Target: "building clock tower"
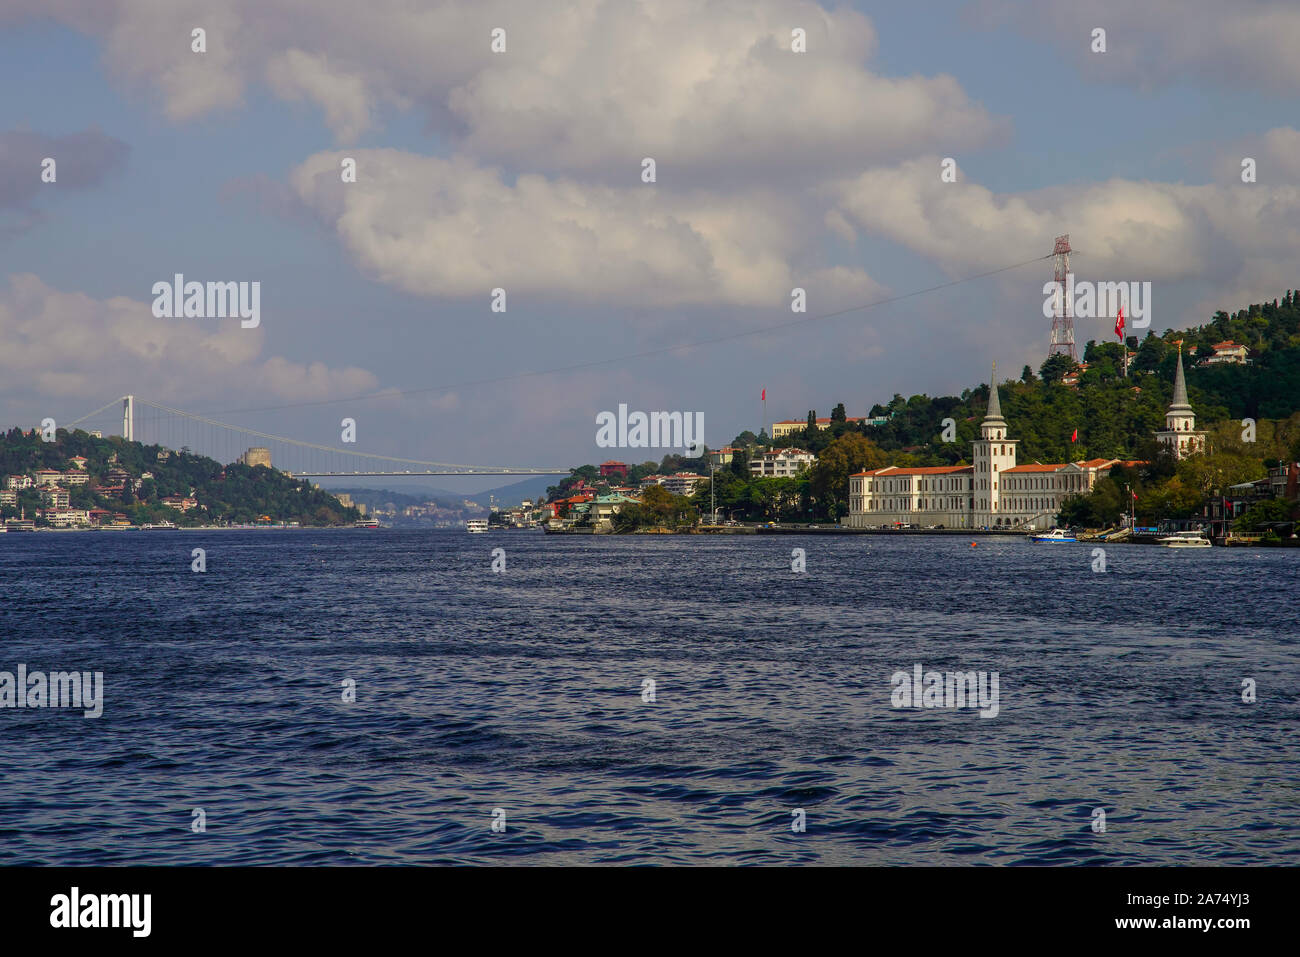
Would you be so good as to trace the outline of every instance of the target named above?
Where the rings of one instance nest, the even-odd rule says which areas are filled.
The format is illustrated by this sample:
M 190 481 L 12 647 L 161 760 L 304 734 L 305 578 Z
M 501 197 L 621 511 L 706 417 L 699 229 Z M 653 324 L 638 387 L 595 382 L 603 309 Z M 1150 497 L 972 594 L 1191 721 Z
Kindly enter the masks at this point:
M 1000 474 L 1016 466 L 1016 448 L 1018 441 L 1007 437 L 1007 425 L 1002 415 L 994 362 L 992 371 L 988 408 L 980 429 L 981 437 L 973 442 L 972 523 L 975 527 L 995 525 L 1000 515 Z

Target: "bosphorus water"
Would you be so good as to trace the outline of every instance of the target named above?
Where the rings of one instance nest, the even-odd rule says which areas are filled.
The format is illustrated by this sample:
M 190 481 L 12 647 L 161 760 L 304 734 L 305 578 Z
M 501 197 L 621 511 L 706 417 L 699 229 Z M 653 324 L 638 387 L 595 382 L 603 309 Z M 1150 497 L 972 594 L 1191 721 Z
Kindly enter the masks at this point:
M 103 671 L 103 717 L 70 710 L 0 708 L 0 862 L 8 864 L 1286 864 L 1300 859 L 1297 741 L 1300 550 L 1108 548 L 1106 573 L 1093 572 L 1089 545 L 1036 546 L 1019 539 L 839 537 L 549 536 L 533 533 L 347 529 L 0 535 L 0 669 Z M 921 664 L 926 670 L 998 672 L 1001 704 L 995 718 L 967 709 L 894 709 L 889 676 Z M 791 572 L 791 548 L 805 548 L 807 572 Z M 192 548 L 205 548 L 207 572 L 191 572 Z M 492 572 L 492 549 L 505 549 L 505 571 Z M 1243 679 L 1255 681 L 1257 701 L 1242 701 Z M 1094 831 L 1094 809 L 1105 809 L 1105 833 Z M 807 830 L 791 830 L 801 808 Z

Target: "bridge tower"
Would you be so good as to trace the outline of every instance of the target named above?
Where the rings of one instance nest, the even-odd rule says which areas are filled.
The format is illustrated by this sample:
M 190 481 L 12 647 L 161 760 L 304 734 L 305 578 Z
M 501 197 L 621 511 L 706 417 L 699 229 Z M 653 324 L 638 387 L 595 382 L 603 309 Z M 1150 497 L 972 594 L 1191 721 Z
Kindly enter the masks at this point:
M 134 395 L 128 395 L 123 398 L 123 420 L 122 435 L 125 440 L 130 441 L 134 440 Z

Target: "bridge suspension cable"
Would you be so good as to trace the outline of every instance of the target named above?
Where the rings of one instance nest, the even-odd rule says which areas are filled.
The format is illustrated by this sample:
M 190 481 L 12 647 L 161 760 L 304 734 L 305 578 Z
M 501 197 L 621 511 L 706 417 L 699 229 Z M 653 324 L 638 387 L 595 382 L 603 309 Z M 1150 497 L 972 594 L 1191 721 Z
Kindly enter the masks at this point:
M 229 436 L 246 437 L 323 454 L 332 468 L 289 468 L 284 470 L 306 476 L 319 476 L 432 474 L 455 475 L 493 474 L 512 475 L 567 475 L 570 468 L 556 469 L 526 467 L 482 466 L 421 460 L 341 448 L 302 440 L 235 425 L 134 396 L 134 405 L 151 409 L 155 415 L 140 417 L 137 424 L 150 434 L 153 444 L 171 445 L 179 441 L 187 448 L 195 439 L 217 447 L 224 446 L 224 458 L 233 462 L 244 442 L 237 442 L 238 448 L 231 448 L 229 438 L 190 431 L 189 424 L 206 426 L 215 430 L 223 430 Z M 359 460 L 368 463 L 390 463 L 394 465 L 412 466 L 425 471 L 377 471 L 373 465 L 364 470 L 348 470 L 345 465 Z M 67 423 L 64 427 L 71 428 L 122 403 L 123 398 L 116 398 L 95 410 Z M 174 417 L 169 425 L 166 417 Z M 317 466 L 323 460 L 317 457 Z
M 377 461 L 444 469 L 471 470 L 481 469 L 508 474 L 567 474 L 570 470 L 566 468 L 561 470 L 496 466 L 482 466 L 411 459 L 345 449 L 291 438 L 233 425 L 143 399 L 136 399 L 138 403 L 163 412 L 208 425 L 302 448 Z
M 70 422 L 63 427 L 70 428 L 111 408 L 117 406 L 123 399 L 119 397 L 114 399 L 97 409 Z

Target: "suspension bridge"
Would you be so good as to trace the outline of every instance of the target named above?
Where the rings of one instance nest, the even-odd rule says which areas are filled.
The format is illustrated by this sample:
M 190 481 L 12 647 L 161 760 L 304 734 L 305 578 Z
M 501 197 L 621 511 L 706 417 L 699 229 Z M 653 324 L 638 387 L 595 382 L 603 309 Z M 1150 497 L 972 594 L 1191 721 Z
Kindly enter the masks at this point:
M 80 428 L 104 436 L 113 435 L 175 451 L 186 450 L 212 458 L 222 463 L 268 464 L 297 478 L 324 478 L 375 476 L 499 476 L 567 475 L 571 469 L 467 465 L 396 457 L 315 443 L 238 426 L 129 395 L 110 400 L 107 404 L 70 422 L 57 424 L 64 429 Z

